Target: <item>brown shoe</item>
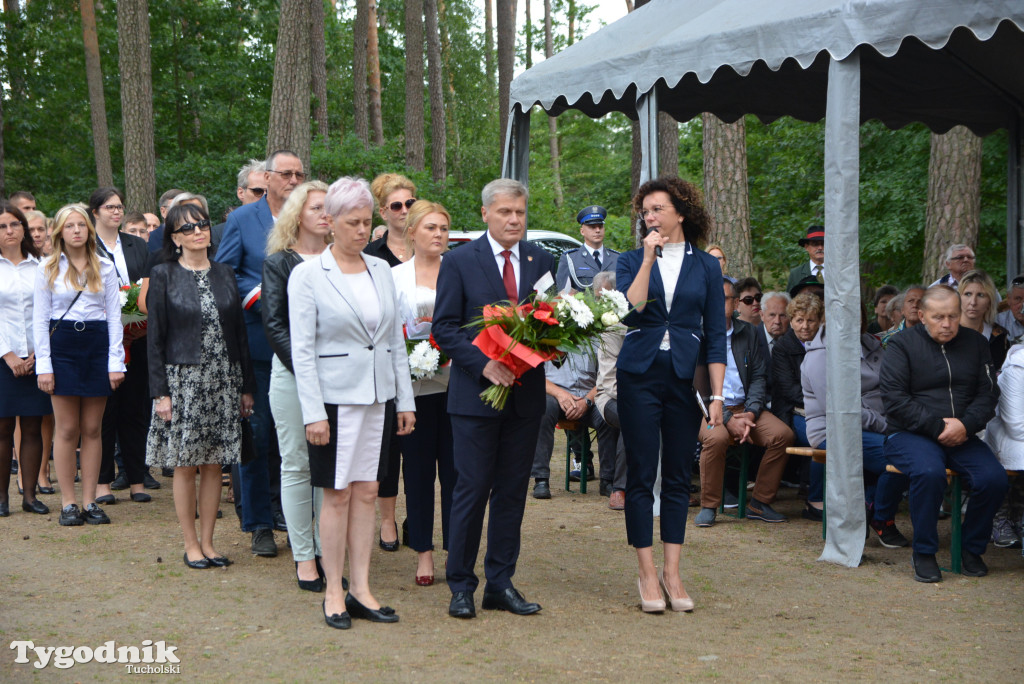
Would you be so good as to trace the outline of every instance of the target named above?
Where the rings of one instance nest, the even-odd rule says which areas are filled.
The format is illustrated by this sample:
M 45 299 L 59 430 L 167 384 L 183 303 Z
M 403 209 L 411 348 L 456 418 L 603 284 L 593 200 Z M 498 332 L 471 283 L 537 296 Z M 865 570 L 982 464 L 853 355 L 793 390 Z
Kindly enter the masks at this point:
M 620 490 L 621 491 L 613 491 L 609 498 L 608 507 L 613 510 L 624 510 L 625 500 L 624 492 Z

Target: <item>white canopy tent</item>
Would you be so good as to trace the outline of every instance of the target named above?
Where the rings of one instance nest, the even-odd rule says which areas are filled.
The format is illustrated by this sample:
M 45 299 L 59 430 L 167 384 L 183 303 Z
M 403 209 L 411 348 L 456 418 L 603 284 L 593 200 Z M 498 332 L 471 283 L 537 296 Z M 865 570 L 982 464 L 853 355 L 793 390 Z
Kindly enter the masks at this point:
M 829 323 L 827 508 L 828 536 L 821 559 L 852 566 L 859 564 L 865 546 L 859 387 L 843 379 L 859 376 L 859 333 L 860 282 L 858 226 L 859 124 L 874 118 L 895 129 L 919 121 L 938 133 L 962 123 L 981 136 L 1003 127 L 1009 130 L 1007 273 L 1018 274 L 1024 259 L 1024 173 L 1024 67 L 1024 2 L 1018 0 L 787 0 L 781 3 L 761 0 L 655 0 L 525 72 L 513 82 L 503 175 L 528 181 L 529 111 L 537 104 L 553 116 L 572 108 L 596 118 L 616 110 L 640 121 L 643 181 L 657 174 L 657 111 L 664 111 L 683 122 L 707 110 L 727 122 L 752 113 L 768 123 L 784 115 L 811 122 L 825 118 L 826 257 L 831 275 L 826 282 L 826 310 Z

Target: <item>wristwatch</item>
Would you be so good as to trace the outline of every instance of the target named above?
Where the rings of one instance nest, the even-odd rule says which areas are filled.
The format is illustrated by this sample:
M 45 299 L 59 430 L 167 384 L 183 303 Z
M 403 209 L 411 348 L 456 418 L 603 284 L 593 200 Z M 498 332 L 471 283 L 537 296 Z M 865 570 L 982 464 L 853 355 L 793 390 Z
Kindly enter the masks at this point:
M 719 401 L 724 403 L 725 398 L 723 397 L 725 396 L 717 395 L 710 395 L 709 398 L 710 401 Z
M 592 401 L 589 397 L 585 399 L 585 402 L 588 408 L 593 408 L 594 404 L 593 399 Z

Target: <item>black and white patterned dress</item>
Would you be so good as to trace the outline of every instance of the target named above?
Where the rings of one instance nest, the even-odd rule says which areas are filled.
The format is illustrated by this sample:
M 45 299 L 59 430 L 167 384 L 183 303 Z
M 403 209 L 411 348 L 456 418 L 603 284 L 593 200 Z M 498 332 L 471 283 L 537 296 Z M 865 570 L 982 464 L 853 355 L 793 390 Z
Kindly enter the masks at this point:
M 199 292 L 202 318 L 201 360 L 199 364 L 166 364 L 166 371 L 172 407 L 172 420 L 167 422 L 158 417 L 154 408 L 147 444 L 147 465 L 163 467 L 182 467 L 209 464 L 231 464 L 239 462 L 241 441 L 240 400 L 242 377 L 239 364 L 230 362 L 215 300 L 209 284 L 209 269 L 193 271 Z

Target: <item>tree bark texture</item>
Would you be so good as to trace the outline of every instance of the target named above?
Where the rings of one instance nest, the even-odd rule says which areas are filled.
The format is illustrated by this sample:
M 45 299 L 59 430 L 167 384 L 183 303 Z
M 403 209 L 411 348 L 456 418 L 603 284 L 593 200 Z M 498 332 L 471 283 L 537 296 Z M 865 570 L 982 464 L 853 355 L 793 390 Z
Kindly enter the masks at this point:
M 548 116 L 549 137 L 549 147 L 554 188 L 554 198 L 556 206 L 560 208 L 564 203 L 564 195 L 560 172 L 560 159 L 559 142 L 556 117 Z M 553 38 L 552 21 L 551 0 L 544 0 L 544 18 L 545 58 L 550 58 L 553 53 Z
M 659 135 L 658 140 L 659 158 L 659 175 L 666 175 L 677 176 L 679 172 L 678 145 L 678 122 L 670 115 L 664 112 L 659 112 L 658 116 L 659 122 Z
M 325 139 L 329 138 L 329 128 L 327 98 L 327 79 L 326 56 L 325 23 L 325 13 L 323 0 L 311 0 L 310 11 L 311 85 L 312 93 L 315 99 L 315 108 L 313 112 L 313 117 L 316 123 L 318 136 Z
M 424 0 L 426 42 L 427 46 L 429 90 L 429 96 L 431 123 L 431 168 L 433 181 L 440 182 L 446 179 L 447 125 L 444 98 L 443 65 L 440 28 L 438 14 L 438 0 Z
M 531 11 L 531 0 L 524 0 L 525 20 L 524 28 L 525 46 L 524 54 L 525 58 L 525 68 L 528 69 L 533 66 L 532 54 L 533 48 L 533 31 Z
M 378 146 L 383 146 L 384 139 L 382 113 L 381 74 L 379 54 L 378 19 L 376 0 L 370 0 L 368 6 L 367 37 L 367 57 L 368 91 L 370 126 L 374 143 Z
M 355 0 L 356 14 L 353 29 L 353 125 L 356 135 L 363 144 L 364 148 L 368 146 L 369 140 L 369 112 L 367 82 L 367 55 L 369 8 L 369 0 Z
M 495 66 L 494 53 L 495 49 L 494 34 L 493 0 L 484 0 L 485 14 L 485 31 L 484 44 L 485 72 L 488 85 L 492 90 L 495 86 Z
M 510 87 L 514 65 L 515 37 L 515 17 L 513 0 L 496 0 L 497 37 L 498 49 L 499 129 L 499 150 L 504 154 L 504 147 L 508 126 L 510 95 Z
M 100 187 L 108 187 L 113 185 L 113 180 L 110 156 L 108 131 L 103 88 L 103 80 L 96 27 L 95 13 L 93 0 L 81 0 L 79 4 L 83 27 L 83 40 L 85 55 L 87 81 L 90 103 L 90 111 L 93 135 L 94 154 L 97 172 L 97 182 Z
M 405 90 L 404 131 L 405 161 L 407 166 L 418 171 L 425 170 L 425 122 L 423 93 L 424 89 L 424 0 L 405 0 Z
M 750 233 L 745 124 L 742 118 L 733 124 L 726 124 L 712 114 L 704 113 L 703 118 L 703 143 L 705 203 L 711 222 L 709 243 L 721 244 L 728 259 L 730 273 L 736 276 L 752 275 L 752 257 Z
M 976 248 L 980 223 L 982 152 L 982 139 L 963 126 L 956 126 L 945 134 L 931 134 L 931 140 L 922 277 L 923 283 L 930 283 L 947 271 L 942 259 L 949 245 L 960 243 Z
M 308 170 L 310 162 L 311 135 L 310 116 L 310 92 L 311 74 L 309 41 L 310 7 L 308 2 L 282 2 L 275 56 L 275 65 L 267 141 L 267 155 L 278 149 L 289 149 L 297 154 Z
M 119 0 L 117 10 L 119 59 L 121 83 L 122 124 L 124 143 L 125 200 L 126 211 L 150 212 L 156 205 L 155 160 L 149 14 L 148 0 Z
M 448 29 L 448 22 L 446 14 L 446 6 L 444 0 L 436 0 L 438 12 L 440 41 L 443 67 L 443 75 L 450 105 L 445 108 L 447 130 L 446 141 L 452 141 L 453 163 L 453 168 L 457 181 L 461 181 L 461 143 L 460 130 L 458 122 L 458 108 L 453 104 L 457 101 L 455 93 L 453 70 L 451 66 L 452 60 L 452 52 Z

